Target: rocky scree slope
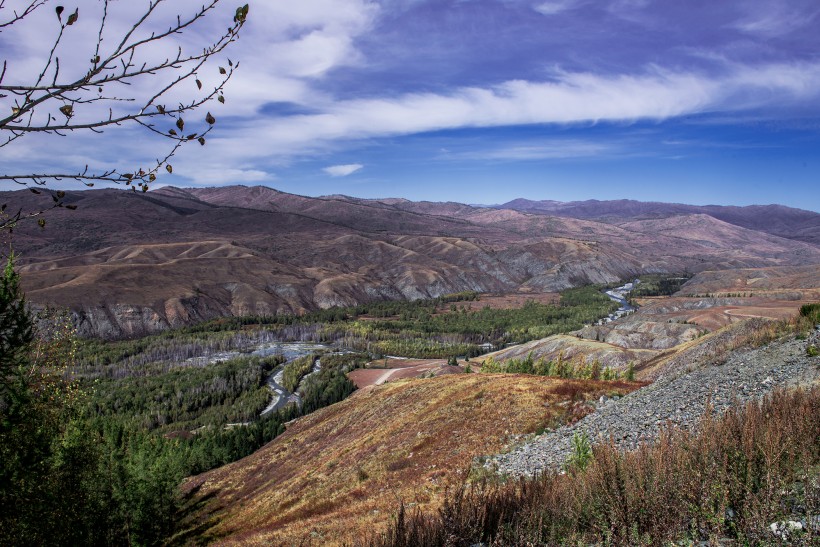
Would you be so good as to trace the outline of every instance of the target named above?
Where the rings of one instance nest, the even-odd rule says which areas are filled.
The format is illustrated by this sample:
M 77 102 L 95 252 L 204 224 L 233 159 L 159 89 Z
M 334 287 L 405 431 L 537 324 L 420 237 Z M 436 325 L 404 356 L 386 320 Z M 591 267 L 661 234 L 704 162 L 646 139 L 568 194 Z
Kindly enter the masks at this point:
M 708 401 L 719 414 L 734 403 L 742 404 L 750 400 L 760 398 L 778 388 L 819 381 L 820 377 L 820 357 L 807 355 L 807 345 L 820 345 L 820 325 L 807 339 L 801 340 L 795 338 L 771 343 L 764 347 L 734 351 L 725 362 L 710 363 L 690 371 L 682 371 L 662 377 L 652 384 L 623 397 L 601 398 L 595 411 L 571 426 L 564 426 L 541 435 L 507 453 L 486 460 L 485 466 L 503 475 L 516 476 L 530 476 L 547 469 L 558 469 L 564 464 L 570 452 L 572 438 L 577 433 L 585 433 L 593 442 L 612 438 L 615 444 L 622 449 L 633 449 L 643 442 L 652 442 L 668 422 L 684 428 L 692 428 L 704 413 Z

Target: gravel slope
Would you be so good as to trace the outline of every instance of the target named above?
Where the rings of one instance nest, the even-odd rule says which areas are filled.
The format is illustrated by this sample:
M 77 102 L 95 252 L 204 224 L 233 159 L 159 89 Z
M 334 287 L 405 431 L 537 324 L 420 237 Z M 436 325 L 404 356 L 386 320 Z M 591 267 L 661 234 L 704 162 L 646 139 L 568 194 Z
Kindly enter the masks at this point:
M 597 410 L 575 424 L 545 433 L 508 453 L 490 458 L 485 465 L 490 468 L 496 467 L 499 473 L 512 476 L 531 475 L 547 468 L 559 468 L 569 454 L 571 440 L 576 431 L 586 432 L 591 440 L 613 438 L 616 444 L 625 449 L 633 448 L 643 441 L 652 441 L 666 422 L 670 421 L 685 428 L 692 427 L 703 413 L 709 399 L 717 412 L 725 410 L 735 398 L 740 403 L 761 397 L 779 387 L 816 381 L 820 378 L 820 357 L 809 357 L 805 351 L 808 344 L 820 345 L 820 325 L 807 340 L 792 339 L 773 343 L 760 348 L 736 351 L 722 365 L 711 365 L 671 377 L 665 377 L 648 386 L 617 400 L 600 401 Z

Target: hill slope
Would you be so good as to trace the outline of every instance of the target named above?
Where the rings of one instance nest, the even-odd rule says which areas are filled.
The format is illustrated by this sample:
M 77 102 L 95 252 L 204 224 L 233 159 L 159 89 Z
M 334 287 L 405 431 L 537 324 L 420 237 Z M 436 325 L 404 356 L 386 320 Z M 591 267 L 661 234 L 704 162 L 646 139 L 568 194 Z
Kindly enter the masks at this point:
M 178 538 L 178 544 L 196 537 L 196 541 L 219 539 L 221 544 L 299 544 L 302 540 L 334 545 L 387 525 L 400 500 L 427 510 L 437 508 L 448 485 L 459 483 L 474 457 L 500 450 L 514 435 L 532 432 L 545 425 L 559 423 L 584 411 L 583 399 L 595 399 L 604 393 L 625 393 L 638 385 L 554 379 L 516 375 L 458 374 L 420 380 L 405 380 L 360 390 L 347 400 L 295 421 L 284 434 L 246 459 L 194 478 L 185 485 L 193 509 L 186 526 L 194 530 Z
M 444 203 L 363 200 L 341 196 L 311 199 L 261 187 L 227 187 L 204 189 L 165 188 L 142 195 L 113 189 L 70 193 L 65 200 L 79 208 L 75 211 L 60 209 L 48 213 L 44 231 L 33 223 L 21 224 L 13 235 L 26 289 L 35 305 L 55 304 L 72 308 L 83 335 L 133 336 L 224 315 L 288 313 L 379 299 L 419 299 L 468 290 L 497 293 L 550 292 L 587 283 L 608 283 L 642 273 L 716 270 L 820 263 L 820 247 L 736 226 L 703 214 L 610 223 Z M 0 194 L 0 201 L 28 211 L 49 205 L 51 197 L 22 191 Z
M 774 235 L 820 245 L 820 213 L 777 205 L 755 205 L 742 207 L 709 205 L 700 206 L 672 203 L 644 202 L 630 200 L 557 202 L 549 200 L 535 201 L 520 198 L 498 206 L 502 209 L 512 209 L 525 212 L 582 219 L 599 220 L 614 223 L 631 220 L 657 218 L 667 218 L 680 215 L 699 214 L 706 214 L 728 223 L 750 229 L 764 232 Z

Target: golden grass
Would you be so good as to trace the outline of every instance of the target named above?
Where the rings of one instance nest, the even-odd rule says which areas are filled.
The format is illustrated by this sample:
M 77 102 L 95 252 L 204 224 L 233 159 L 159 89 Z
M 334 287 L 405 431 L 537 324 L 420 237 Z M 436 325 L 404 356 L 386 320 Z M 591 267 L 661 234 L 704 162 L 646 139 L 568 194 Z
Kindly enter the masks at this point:
M 219 544 L 337 544 L 387 526 L 400 502 L 428 511 L 438 509 L 448 486 L 462 483 L 474 457 L 501 451 L 514 435 L 529 433 L 578 412 L 583 400 L 614 392 L 624 393 L 638 386 L 633 384 L 567 380 L 517 375 L 464 374 L 425 379 L 405 380 L 365 389 L 348 399 L 295 422 L 282 436 L 246 459 L 189 480 L 185 488 L 191 495 L 190 506 L 197 506 L 185 523 L 191 533 L 177 537 L 177 543 L 219 539 Z M 575 404 L 557 404 L 574 399 Z

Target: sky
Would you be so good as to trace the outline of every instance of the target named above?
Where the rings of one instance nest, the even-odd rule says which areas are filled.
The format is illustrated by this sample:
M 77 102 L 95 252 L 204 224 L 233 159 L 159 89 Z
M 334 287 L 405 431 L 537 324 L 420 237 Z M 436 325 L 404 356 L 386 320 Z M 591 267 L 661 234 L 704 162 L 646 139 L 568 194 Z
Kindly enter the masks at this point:
M 225 104 L 206 104 L 217 120 L 205 147 L 191 142 L 173 160 L 174 174 L 160 177 L 155 186 L 263 185 L 302 195 L 342 194 L 369 198 L 392 197 L 495 205 L 520 197 L 537 200 L 629 199 L 706 204 L 782 204 L 820 212 L 820 5 L 814 0 L 673 1 L 661 0 L 266 0 L 250 3 L 248 20 L 239 37 L 207 70 L 206 90 L 226 56 L 241 63 L 225 89 Z M 10 171 L 123 168 L 150 162 L 167 147 L 138 126 L 114 128 L 98 134 L 32 135 L 0 148 L 0 170 Z M 56 29 L 51 4 L 25 24 L 0 31 L 0 52 L 10 65 L 4 83 L 33 77 L 49 50 L 46 29 Z M 81 16 L 63 54 L 63 74 L 80 69 L 92 50 L 102 2 L 80 0 Z M 218 28 L 223 31 L 236 6 L 222 3 L 182 36 L 144 55 L 168 55 L 178 45 L 189 50 L 202 47 Z M 145 2 L 110 3 L 108 46 L 133 18 Z M 148 93 L 162 81 L 158 75 L 123 92 Z M 165 7 L 184 15 L 199 3 L 176 0 Z M 180 101 L 197 91 L 179 86 Z M 8 18 L 8 6 L 0 12 L 0 20 Z

